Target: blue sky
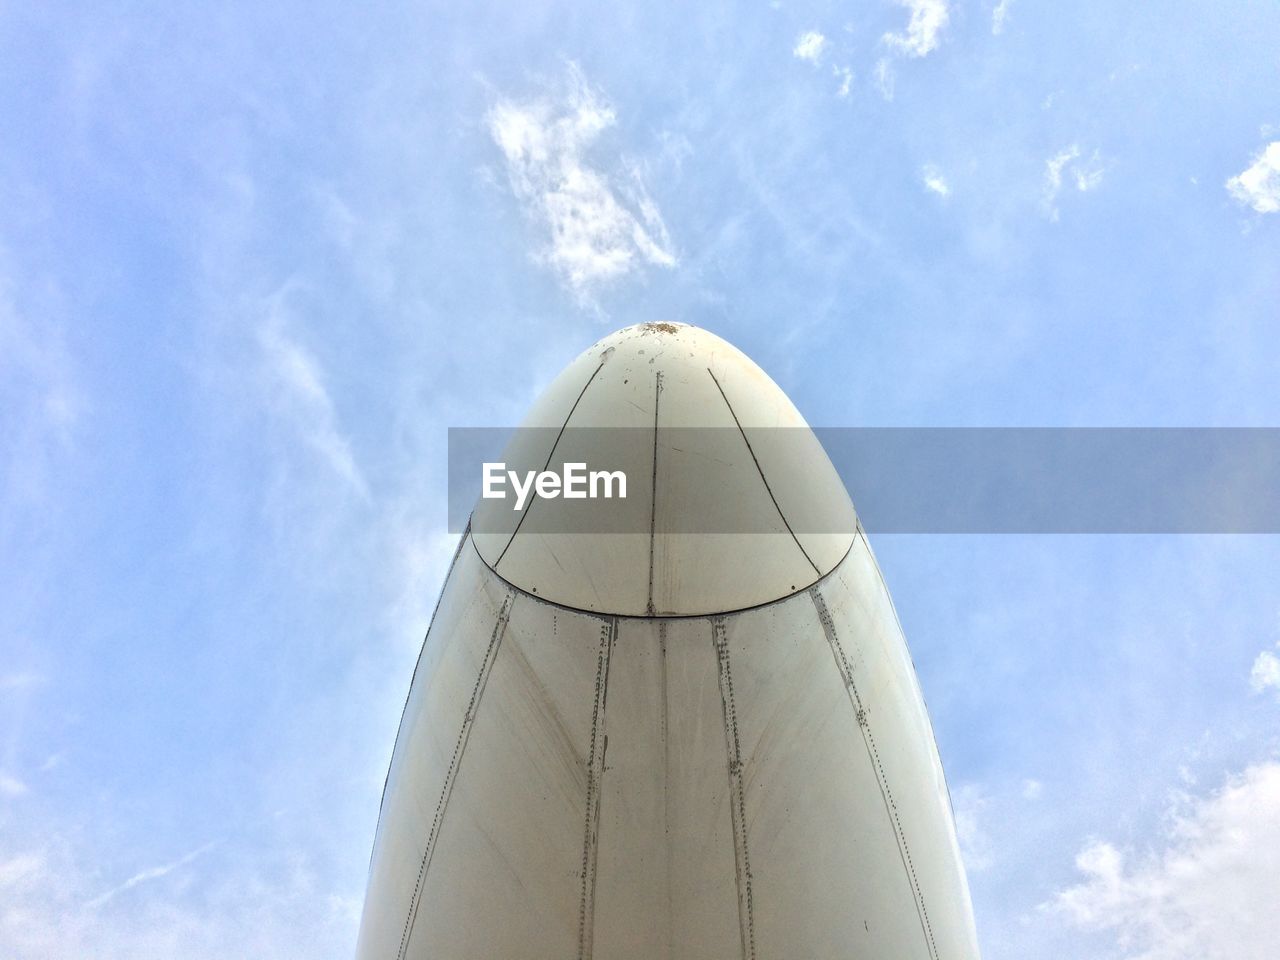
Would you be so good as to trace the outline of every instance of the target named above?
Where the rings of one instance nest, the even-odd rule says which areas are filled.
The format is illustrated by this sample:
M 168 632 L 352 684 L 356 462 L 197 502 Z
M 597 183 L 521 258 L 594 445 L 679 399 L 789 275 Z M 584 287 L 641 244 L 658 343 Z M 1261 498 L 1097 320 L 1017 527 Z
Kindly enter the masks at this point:
M 443 530 L 446 427 L 512 424 L 555 373 L 591 341 L 630 322 L 669 318 L 703 325 L 734 342 L 772 374 L 814 425 L 1277 426 L 1280 416 L 1280 8 L 1271 2 L 1136 5 L 930 0 L 749 4 L 488 5 L 0 4 L 0 954 L 9 957 L 349 957 L 383 778 L 414 658 L 454 542 Z M 1280 893 L 1280 544 L 1275 537 L 881 536 L 874 541 L 922 678 L 956 803 L 984 956 L 1001 958 L 1260 958 L 1273 955 Z

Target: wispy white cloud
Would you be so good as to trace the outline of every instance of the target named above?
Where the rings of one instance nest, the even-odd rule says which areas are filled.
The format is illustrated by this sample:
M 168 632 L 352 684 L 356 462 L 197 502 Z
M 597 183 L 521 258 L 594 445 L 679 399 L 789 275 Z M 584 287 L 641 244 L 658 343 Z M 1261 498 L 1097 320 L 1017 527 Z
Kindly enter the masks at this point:
M 818 65 L 821 61 L 829 45 L 828 41 L 821 32 L 811 30 L 803 33 L 798 37 L 792 51 L 793 55 L 797 58 Z
M 0 795 L 12 798 L 26 794 L 29 790 L 27 784 L 21 780 L 6 773 L 0 771 Z
M 11 886 L 40 871 L 44 866 L 44 858 L 40 853 L 29 852 L 10 857 L 0 861 L 0 889 Z
M 1080 151 L 1078 145 L 1073 145 L 1046 161 L 1045 186 L 1045 206 L 1052 208 L 1052 219 L 1057 219 L 1058 212 L 1054 204 L 1062 185 L 1064 169 L 1066 165 L 1079 157 Z
M 1072 172 L 1076 188 L 1081 192 L 1091 191 L 1101 184 L 1103 177 L 1103 170 L 1099 156 L 1096 152 L 1087 165 L 1074 167 Z
M 999 0 L 992 12 L 992 34 L 999 35 L 1002 33 L 1007 20 L 1009 10 L 1012 5 L 1013 0 Z
M 1136 862 L 1110 842 L 1096 841 L 1083 848 L 1075 860 L 1084 880 L 1058 894 L 1042 907 L 1081 928 L 1112 933 L 1121 954 L 1130 960 L 1267 960 L 1275 956 L 1275 944 L 1280 941 L 1280 917 L 1274 907 L 1280 900 L 1280 763 L 1265 763 L 1250 768 L 1211 796 L 1192 802 L 1188 811 L 1175 814 L 1158 850 Z
M 0 474 L 0 524 L 14 508 L 40 504 L 49 494 L 52 478 L 75 451 L 77 434 L 86 409 L 84 393 L 70 352 L 63 323 L 59 319 L 57 283 L 21 278 L 0 238 L 0 408 L 3 412 L 3 427 L 0 431 L 0 459 L 6 463 Z
M 1039 799 L 1043 792 L 1043 785 L 1041 781 L 1029 778 L 1023 781 L 1021 793 L 1023 799 L 1030 800 Z
M 1252 666 L 1250 677 L 1250 686 L 1255 693 L 1262 693 L 1268 690 L 1274 690 L 1280 697 L 1280 658 L 1270 651 L 1265 650 L 1259 653 Z
M 833 66 L 833 75 L 840 81 L 837 91 L 837 96 L 842 99 L 846 99 L 850 96 L 853 80 L 853 70 L 847 66 Z
M 948 25 L 950 13 L 947 0 L 894 0 L 899 5 L 905 7 L 910 11 L 910 18 L 904 32 L 885 32 L 880 41 L 891 50 L 894 56 L 913 58 L 925 57 L 939 46 L 942 31 Z M 896 79 L 892 56 L 884 56 L 877 62 L 874 72 L 875 85 L 885 100 L 893 100 Z
M 30 689 L 43 683 L 45 679 L 42 675 L 31 671 L 18 671 L 0 677 L 0 689 L 9 691 Z
M 988 797 L 985 790 L 978 784 L 965 784 L 952 791 L 955 825 L 962 859 L 967 870 L 974 873 L 989 869 L 993 859 L 992 841 L 983 824 L 983 812 L 988 804 Z
M 172 862 L 139 871 L 121 883 L 89 901 L 85 906 L 90 909 L 96 908 L 122 893 L 144 883 L 164 877 L 184 866 L 188 865 L 214 847 L 217 842 L 209 842 L 193 850 Z
M 576 65 L 570 68 L 567 94 L 555 102 L 546 98 L 525 102 L 501 99 L 487 114 L 488 129 L 504 156 L 512 190 L 551 236 L 541 256 L 582 303 L 588 303 L 600 285 L 628 274 L 643 264 L 671 267 L 677 262 L 664 221 L 634 168 L 621 186 L 589 161 L 588 151 L 602 133 L 616 123 L 615 111 L 588 84 Z M 619 198 L 620 193 L 635 209 L 629 209 Z
M 1226 181 L 1225 187 L 1237 201 L 1250 207 L 1259 213 L 1280 213 L 1280 141 L 1273 141 L 1258 155 L 1247 169 Z
M 1058 199 L 1065 182 L 1072 184 L 1080 192 L 1088 192 L 1098 187 L 1102 182 L 1104 169 L 1100 153 L 1096 150 L 1087 158 L 1083 158 L 1079 144 L 1072 144 L 1046 161 L 1046 166 L 1042 204 L 1047 216 L 1055 222 L 1059 219 Z
M 355 930 L 353 904 L 359 902 L 359 890 L 335 890 L 323 885 L 303 855 L 281 864 L 278 850 L 257 849 L 249 862 L 232 854 L 228 862 L 190 867 L 211 845 L 195 850 L 174 862 L 137 873 L 113 889 L 95 896 L 88 892 L 101 885 L 98 851 L 79 851 L 66 835 L 57 833 L 38 849 L 0 850 L 0 956 L 16 960 L 92 958 L 96 960 L 132 960 L 139 957 L 183 957 L 192 960 L 217 960 L 232 956 L 263 958 L 351 956 Z
M 287 285 L 272 297 L 267 318 L 257 331 L 257 336 L 274 396 L 283 413 L 294 421 L 304 439 L 348 486 L 362 498 L 368 497 L 367 483 L 353 456 L 349 442 L 339 429 L 334 403 L 325 385 L 325 377 L 319 361 L 285 330 L 284 301 L 291 289 Z
M 69 368 L 61 330 L 50 323 L 38 323 L 30 317 L 20 314 L 12 296 L 12 284 L 5 275 L 0 275 L 0 383 L 9 378 L 21 379 L 41 418 L 43 428 L 64 440 L 76 421 L 82 405 Z
M 896 79 L 891 61 L 888 57 L 882 57 L 876 64 L 873 73 L 873 79 L 877 89 L 885 100 L 891 101 L 894 96 Z
M 932 164 L 927 164 L 922 168 L 921 175 L 922 182 L 927 190 L 942 197 L 948 197 L 951 191 L 950 187 L 939 168 Z
M 906 7 L 910 12 L 910 18 L 905 31 L 900 33 L 888 32 L 882 38 L 884 42 L 897 51 L 912 58 L 924 57 L 938 47 L 942 30 L 948 25 L 949 11 L 947 0 L 894 0 L 898 5 Z

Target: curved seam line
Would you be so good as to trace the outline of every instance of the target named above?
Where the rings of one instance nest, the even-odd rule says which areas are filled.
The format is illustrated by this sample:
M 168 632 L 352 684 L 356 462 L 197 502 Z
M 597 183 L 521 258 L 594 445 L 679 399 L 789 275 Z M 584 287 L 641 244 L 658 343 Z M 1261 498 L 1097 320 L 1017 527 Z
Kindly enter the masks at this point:
M 404 960 L 416 920 L 424 880 L 442 824 L 444 815 L 479 706 L 498 648 L 505 634 L 516 595 L 515 590 L 509 590 L 499 611 L 467 708 L 437 805 L 407 915 L 397 956 L 399 960 Z
M 818 575 L 822 575 L 821 571 L 809 555 L 792 529 L 773 492 L 755 454 L 750 442 L 729 401 L 723 389 L 711 369 L 707 368 L 708 373 L 717 387 L 743 439 L 756 467 L 758 473 L 778 513 L 799 549 Z
M 820 622 L 833 654 L 837 668 L 845 683 L 847 695 L 855 709 L 855 718 L 862 733 L 869 759 L 873 762 L 886 811 L 892 823 L 904 869 L 908 875 L 922 930 L 933 960 L 938 960 L 939 956 L 923 896 L 910 854 L 904 831 L 871 730 L 868 712 L 863 704 L 846 655 L 836 633 L 833 619 L 818 586 L 813 586 L 809 592 Z
M 556 449 L 571 418 L 584 395 L 606 362 L 603 359 L 596 369 L 583 387 L 567 415 L 556 437 L 543 468 L 544 472 L 548 469 Z M 538 499 L 536 488 L 533 494 L 533 498 L 522 513 L 513 532 L 494 565 L 495 569 L 498 566 L 513 542 L 527 516 Z
M 855 536 L 845 552 L 829 571 L 805 586 L 779 597 L 744 607 L 730 610 L 681 614 L 628 614 L 586 609 L 550 600 L 525 590 L 504 577 L 482 556 L 472 537 L 472 543 L 477 555 L 488 570 L 506 586 L 529 600 L 561 610 L 602 619 L 675 621 L 684 620 L 703 620 L 715 617 L 730 616 L 762 609 L 784 602 L 803 593 L 822 583 L 836 572 L 848 557 L 856 541 Z

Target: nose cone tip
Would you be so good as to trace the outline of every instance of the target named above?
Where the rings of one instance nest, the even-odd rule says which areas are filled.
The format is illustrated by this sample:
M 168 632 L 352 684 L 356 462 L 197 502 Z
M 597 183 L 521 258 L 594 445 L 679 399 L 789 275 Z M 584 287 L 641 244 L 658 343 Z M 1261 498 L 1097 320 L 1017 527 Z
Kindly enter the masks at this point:
M 628 326 L 600 340 L 567 366 L 534 404 L 507 452 L 506 463 L 555 468 L 564 463 L 586 463 L 589 469 L 621 470 L 627 478 L 625 498 L 586 500 L 535 498 L 518 514 L 504 501 L 480 500 L 473 516 L 473 538 L 481 557 L 500 576 L 527 593 L 576 609 L 628 616 L 682 616 L 729 612 L 776 600 L 806 588 L 834 568 L 849 549 L 857 524 L 844 486 L 818 440 L 784 392 L 747 356 L 717 335 L 688 324 L 658 321 Z

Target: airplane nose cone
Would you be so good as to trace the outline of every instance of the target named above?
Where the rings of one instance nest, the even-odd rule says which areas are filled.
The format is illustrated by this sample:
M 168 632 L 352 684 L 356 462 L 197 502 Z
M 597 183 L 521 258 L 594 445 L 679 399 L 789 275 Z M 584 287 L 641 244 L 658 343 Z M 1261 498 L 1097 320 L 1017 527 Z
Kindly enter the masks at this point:
M 638 616 L 706 615 L 749 608 L 802 591 L 830 572 L 850 550 L 857 520 L 846 491 L 823 448 L 789 398 L 754 362 L 721 338 L 691 325 L 657 322 L 626 327 L 599 341 L 570 364 L 539 398 L 505 454 L 506 466 L 521 473 L 583 462 L 589 470 L 623 471 L 626 478 L 626 498 L 596 499 L 532 498 L 519 512 L 506 500 L 480 499 L 473 515 L 473 538 L 479 554 L 494 572 L 521 590 L 561 605 L 598 613 Z
M 976 935 L 943 772 L 914 670 L 888 591 L 840 481 L 816 439 L 779 388 L 745 356 L 705 330 L 660 322 L 620 330 L 583 353 L 546 391 L 506 454 L 516 470 L 561 470 L 568 461 L 627 474 L 628 497 L 566 500 L 545 494 L 516 512 L 509 502 L 481 499 L 451 565 L 414 672 L 383 795 L 357 949 L 358 960 L 520 960 L 575 956 L 583 960 L 800 960 L 979 960 Z

